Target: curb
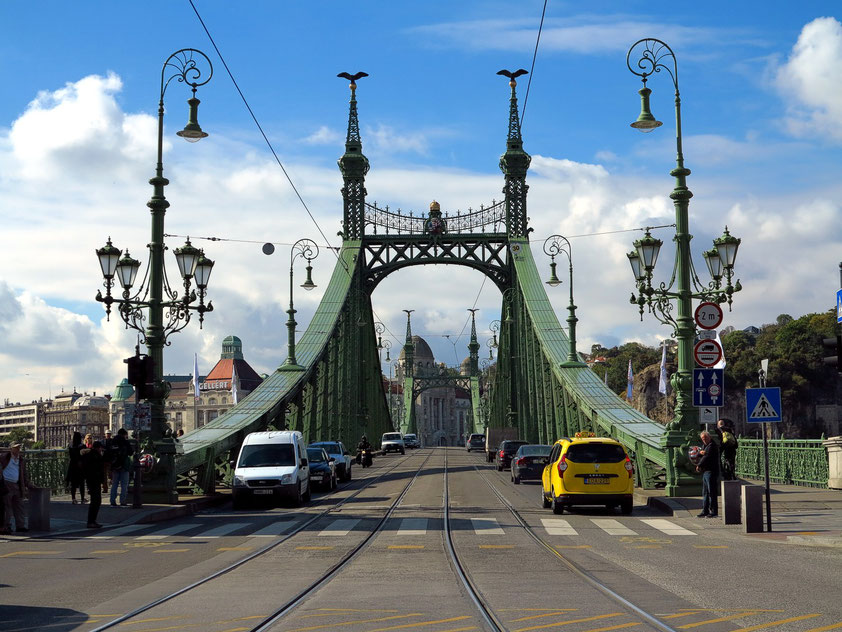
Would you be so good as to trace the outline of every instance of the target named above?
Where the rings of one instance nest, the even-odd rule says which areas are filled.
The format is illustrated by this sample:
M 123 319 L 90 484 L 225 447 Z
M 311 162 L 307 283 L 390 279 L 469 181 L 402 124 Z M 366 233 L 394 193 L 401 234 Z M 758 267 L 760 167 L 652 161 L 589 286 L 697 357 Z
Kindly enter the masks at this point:
M 641 504 L 669 516 L 677 516 L 689 515 L 691 512 L 683 505 L 676 501 L 666 497 L 650 496 L 635 494 L 634 497 L 636 504 Z

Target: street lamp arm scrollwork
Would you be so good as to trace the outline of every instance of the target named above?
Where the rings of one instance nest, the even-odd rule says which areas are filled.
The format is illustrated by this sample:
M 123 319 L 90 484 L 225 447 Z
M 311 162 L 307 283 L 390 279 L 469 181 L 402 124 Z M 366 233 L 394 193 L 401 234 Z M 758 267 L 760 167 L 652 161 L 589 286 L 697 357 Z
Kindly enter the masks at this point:
M 561 235 L 555 234 L 545 240 L 543 246 L 544 253 L 551 257 L 551 277 L 546 283 L 552 287 L 558 286 L 561 282 L 557 275 L 555 257 L 560 254 L 564 254 L 568 258 L 569 282 L 569 299 L 568 310 L 569 314 L 566 320 L 568 324 L 568 358 L 561 366 L 586 366 L 579 360 L 576 345 L 576 324 L 578 320 L 576 316 L 576 305 L 574 304 L 573 281 L 572 247 L 568 239 Z
M 286 361 L 278 370 L 298 370 L 303 368 L 297 364 L 295 353 L 295 328 L 297 324 L 294 317 L 295 313 L 293 292 L 294 282 L 294 262 L 299 257 L 307 260 L 305 283 L 301 283 L 301 287 L 309 291 L 317 286 L 312 279 L 312 267 L 311 262 L 319 255 L 319 247 L 315 242 L 309 239 L 303 238 L 295 242 L 290 249 L 289 288 L 289 304 L 287 325 L 288 331 L 288 355 Z

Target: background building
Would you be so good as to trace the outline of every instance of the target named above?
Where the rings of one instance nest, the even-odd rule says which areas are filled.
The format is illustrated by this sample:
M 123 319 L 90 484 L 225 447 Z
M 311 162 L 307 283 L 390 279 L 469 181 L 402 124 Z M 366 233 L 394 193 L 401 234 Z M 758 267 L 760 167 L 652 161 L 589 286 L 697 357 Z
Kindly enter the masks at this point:
M 40 401 L 27 404 L 12 404 L 7 401 L 0 409 L 0 435 L 8 434 L 12 430 L 19 428 L 32 433 L 34 442 L 41 440 L 42 427 L 44 422 L 44 412 L 51 402 Z
M 109 397 L 97 396 L 95 392 L 91 395 L 77 393 L 74 389 L 73 393 L 62 393 L 54 398 L 50 404 L 44 410 L 43 424 L 38 435 L 39 440 L 44 441 L 47 448 L 56 448 L 65 447 L 70 444 L 73 432 L 78 431 L 83 435 L 90 434 L 96 439 L 103 439 L 106 430 L 110 429 L 109 414 Z

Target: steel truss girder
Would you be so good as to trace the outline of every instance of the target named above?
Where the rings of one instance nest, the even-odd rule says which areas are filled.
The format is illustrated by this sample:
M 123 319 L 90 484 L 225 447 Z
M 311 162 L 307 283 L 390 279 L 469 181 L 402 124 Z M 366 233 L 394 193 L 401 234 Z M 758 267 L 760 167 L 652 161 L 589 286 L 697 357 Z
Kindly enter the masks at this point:
M 503 233 L 487 233 L 487 234 L 363 236 L 363 245 L 365 256 L 365 280 L 369 293 L 389 274 L 404 267 L 423 264 L 457 264 L 473 268 L 488 276 L 502 291 L 511 284 L 508 263 L 508 237 Z
M 461 388 L 466 391 L 471 392 L 471 376 L 437 375 L 434 376 L 413 376 L 413 385 L 412 390 L 413 402 L 424 391 L 436 388 Z

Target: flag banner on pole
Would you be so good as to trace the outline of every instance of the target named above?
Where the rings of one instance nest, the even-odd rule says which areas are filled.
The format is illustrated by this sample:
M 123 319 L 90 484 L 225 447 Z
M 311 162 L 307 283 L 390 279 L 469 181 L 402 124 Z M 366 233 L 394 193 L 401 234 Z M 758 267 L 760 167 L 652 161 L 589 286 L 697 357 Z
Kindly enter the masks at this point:
M 604 373 L 604 383 L 607 387 L 608 383 L 608 373 L 607 369 Z
M 199 376 L 197 354 L 194 353 L 193 381 L 194 391 L 194 398 L 198 400 L 200 396 L 200 387 L 199 382 L 200 378 Z
M 629 360 L 627 378 L 627 398 L 630 402 L 632 398 L 633 386 L 633 378 L 632 363 L 630 358 Z
M 666 364 L 666 346 L 665 342 L 662 346 L 662 357 L 660 367 L 659 392 L 663 394 L 663 395 L 667 395 L 668 389 L 667 383 L 668 383 L 667 377 Z
M 236 362 L 232 362 L 233 367 L 232 372 L 231 385 L 231 389 L 233 404 L 237 404 L 239 399 L 239 381 L 236 366 Z

